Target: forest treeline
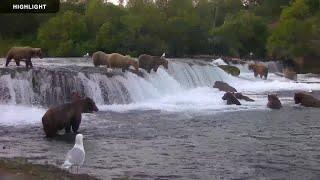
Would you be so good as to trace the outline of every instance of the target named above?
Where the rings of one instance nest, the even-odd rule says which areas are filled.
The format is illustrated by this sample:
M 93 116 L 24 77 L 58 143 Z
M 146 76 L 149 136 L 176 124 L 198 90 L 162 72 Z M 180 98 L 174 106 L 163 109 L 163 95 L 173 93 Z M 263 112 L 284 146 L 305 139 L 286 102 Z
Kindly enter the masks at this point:
M 115 5 L 111 3 L 105 3 L 101 0 L 90 0 L 86 1 L 70 0 L 61 4 L 58 14 L 0 14 L 0 53 L 3 57 L 11 46 L 26 45 L 42 48 L 47 56 L 78 56 L 100 50 L 108 53 L 117 52 L 134 56 L 144 53 L 156 55 L 160 55 L 164 52 L 173 57 L 204 54 L 243 57 L 253 56 L 257 58 L 277 58 L 315 56 L 320 57 L 320 0 L 154 0 L 130 0 L 123 6 L 123 0 L 119 1 L 121 5 Z

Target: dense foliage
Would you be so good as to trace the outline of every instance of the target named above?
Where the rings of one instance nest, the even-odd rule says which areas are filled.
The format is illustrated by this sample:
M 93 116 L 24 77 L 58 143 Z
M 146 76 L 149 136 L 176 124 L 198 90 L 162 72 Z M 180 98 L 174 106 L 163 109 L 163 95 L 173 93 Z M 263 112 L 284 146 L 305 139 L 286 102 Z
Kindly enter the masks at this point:
M 256 58 L 275 57 L 299 57 L 309 55 L 320 56 L 320 1 L 316 0 L 153 0 L 130 0 L 125 4 L 123 0 L 119 1 L 121 5 L 115 5 L 111 3 L 105 3 L 101 0 L 88 0 L 86 4 L 76 0 L 70 0 L 61 4 L 61 8 L 58 14 L 0 14 L 0 22 L 2 26 L 0 30 L 0 54 L 5 57 L 5 52 L 13 45 L 28 45 L 42 47 L 48 56 L 79 56 L 99 50 L 107 52 L 118 52 L 135 56 L 144 53 L 159 55 L 165 52 L 171 56 L 179 57 L 188 55 L 209 54 L 242 57 L 247 57 L 252 53 Z

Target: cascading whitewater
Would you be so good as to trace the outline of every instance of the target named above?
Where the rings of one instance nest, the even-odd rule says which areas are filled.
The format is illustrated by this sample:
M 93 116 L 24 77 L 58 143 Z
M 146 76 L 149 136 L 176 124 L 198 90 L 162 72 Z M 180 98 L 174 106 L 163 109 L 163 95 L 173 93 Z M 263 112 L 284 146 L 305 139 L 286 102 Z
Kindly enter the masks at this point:
M 159 98 L 165 95 L 177 93 L 193 88 L 211 86 L 216 80 L 229 79 L 228 75 L 218 68 L 207 64 L 197 64 L 189 62 L 170 61 L 168 71 L 160 67 L 157 72 L 149 74 L 143 71 L 143 78 L 136 74 L 129 72 L 123 73 L 117 70 L 109 72 L 103 67 L 99 68 L 91 67 L 87 66 L 83 67 L 75 66 L 51 66 L 49 67 L 39 66 L 27 71 L 23 68 L 0 68 L 0 103 L 5 104 L 17 104 L 50 106 L 66 102 L 70 100 L 70 95 L 73 91 L 77 91 L 93 99 L 98 104 L 123 104 L 143 102 L 152 99 Z

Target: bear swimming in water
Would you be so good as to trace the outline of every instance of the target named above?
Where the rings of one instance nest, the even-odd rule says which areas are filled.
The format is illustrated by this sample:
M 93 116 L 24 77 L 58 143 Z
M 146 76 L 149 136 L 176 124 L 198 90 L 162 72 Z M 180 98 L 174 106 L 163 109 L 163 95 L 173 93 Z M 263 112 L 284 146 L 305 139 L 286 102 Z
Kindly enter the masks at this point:
M 59 130 L 65 129 L 66 133 L 70 133 L 72 127 L 73 133 L 77 133 L 78 129 L 80 125 L 82 116 L 80 115 L 83 113 L 91 113 L 98 110 L 93 100 L 87 97 L 83 99 L 77 99 L 72 100 L 72 102 L 64 104 L 51 108 L 49 108 L 42 118 L 42 122 L 45 133 L 47 137 L 54 137 Z
M 268 68 L 264 65 L 260 63 L 258 64 L 250 64 L 248 67 L 249 70 L 253 70 L 255 78 L 256 77 L 259 75 L 260 75 L 261 80 L 264 76 L 264 79 L 267 79 L 268 73 Z
M 295 93 L 294 98 L 295 104 L 301 104 L 302 106 L 309 107 L 320 107 L 320 100 L 316 98 L 310 94 L 303 92 L 298 92 L 300 93 Z
M 214 86 L 213 84 L 213 88 L 217 88 L 221 91 L 228 92 L 237 92 L 237 90 L 233 87 L 228 84 L 221 81 L 215 81 Z
M 31 60 L 31 58 L 38 57 L 41 59 L 43 58 L 43 54 L 41 48 L 33 48 L 28 46 L 26 47 L 12 47 L 8 52 L 6 58 L 6 67 L 7 67 L 12 59 L 16 60 L 15 61 L 17 66 L 20 66 L 20 61 L 25 61 L 27 69 L 29 67 L 33 67 Z
M 278 97 L 276 96 L 278 95 L 272 94 L 270 95 L 268 95 L 268 100 L 267 107 L 271 109 L 281 109 L 282 107 L 282 105 Z
M 223 100 L 227 100 L 227 105 L 233 105 L 231 104 L 241 105 L 241 104 L 237 99 L 232 92 L 226 92 L 222 98 Z
M 113 53 L 108 55 L 108 60 L 107 60 L 109 69 L 110 68 L 121 68 L 123 73 L 125 70 L 129 70 L 129 67 L 132 66 L 134 67 L 137 72 L 139 70 L 139 66 L 138 61 L 135 60 L 129 56 L 124 56 L 120 54 L 116 53 Z
M 97 67 L 101 65 L 105 65 L 108 66 L 108 60 L 109 54 L 107 54 L 101 51 L 96 51 L 98 52 L 93 53 L 92 58 L 93 63 L 95 67 Z
M 153 56 L 145 54 L 141 54 L 138 59 L 139 63 L 139 67 L 146 70 L 149 74 L 151 72 L 151 68 L 152 69 L 156 72 L 159 66 L 161 65 L 165 68 L 168 69 L 168 63 L 163 54 L 161 57 Z

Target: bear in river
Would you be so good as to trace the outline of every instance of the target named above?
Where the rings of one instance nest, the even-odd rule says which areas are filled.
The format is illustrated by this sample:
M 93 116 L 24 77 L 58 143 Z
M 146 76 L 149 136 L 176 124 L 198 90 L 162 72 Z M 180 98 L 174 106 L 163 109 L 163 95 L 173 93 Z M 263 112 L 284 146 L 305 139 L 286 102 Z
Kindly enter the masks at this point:
M 80 115 L 83 113 L 91 113 L 95 111 L 99 111 L 95 103 L 92 99 L 87 97 L 82 99 L 80 99 L 73 97 L 72 101 L 70 103 L 66 103 L 52 108 L 49 108 L 42 118 L 42 122 L 44 130 L 45 133 L 47 137 L 54 137 L 59 130 L 65 129 L 65 133 L 70 133 L 72 127 L 73 132 L 76 134 L 80 125 L 82 116 Z
M 302 106 L 309 107 L 320 107 L 320 100 L 308 93 L 304 92 L 298 92 L 300 93 L 295 93 L 294 98 L 295 104 L 301 104 Z
M 271 109 L 281 109 L 282 107 L 282 105 L 278 97 L 276 96 L 278 95 L 272 94 L 270 95 L 268 95 L 268 100 L 267 107 Z
M 256 63 L 258 64 L 250 64 L 248 67 L 249 70 L 253 70 L 255 78 L 256 77 L 259 75 L 260 75 L 261 80 L 264 76 L 264 79 L 267 79 L 268 73 L 268 68 L 264 65 L 260 63 Z
M 234 95 L 232 92 L 226 92 L 222 98 L 223 100 L 227 100 L 227 105 L 233 105 L 231 104 L 241 105 L 241 104 L 238 100 Z

